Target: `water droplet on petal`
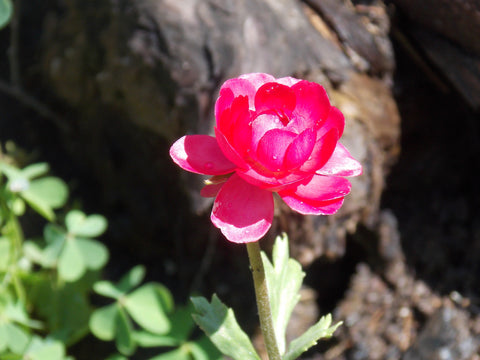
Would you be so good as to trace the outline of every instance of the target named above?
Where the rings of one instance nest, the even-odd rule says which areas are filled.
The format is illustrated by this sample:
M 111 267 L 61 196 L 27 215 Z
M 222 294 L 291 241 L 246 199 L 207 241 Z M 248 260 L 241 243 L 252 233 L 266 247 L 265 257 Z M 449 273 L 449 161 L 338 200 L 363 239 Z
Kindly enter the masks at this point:
M 207 170 L 211 170 L 213 167 L 213 163 L 211 162 L 206 162 L 204 165 L 205 169 Z
M 278 157 L 275 155 L 272 156 L 273 160 L 277 160 Z

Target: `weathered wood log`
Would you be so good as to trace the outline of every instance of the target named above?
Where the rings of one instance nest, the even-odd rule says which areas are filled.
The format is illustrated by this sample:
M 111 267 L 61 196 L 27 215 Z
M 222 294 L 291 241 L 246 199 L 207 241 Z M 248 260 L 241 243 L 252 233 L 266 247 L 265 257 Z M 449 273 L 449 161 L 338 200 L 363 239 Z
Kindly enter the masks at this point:
M 364 176 L 353 180 L 354 188 L 341 211 L 336 217 L 309 217 L 297 219 L 283 207 L 276 229 L 287 230 L 293 239 L 293 253 L 306 264 L 327 253 L 334 257 L 343 254 L 345 233 L 353 231 L 359 222 L 372 226 L 376 221 L 380 197 L 386 172 L 398 152 L 399 117 L 388 86 L 393 67 L 393 57 L 387 36 L 388 26 L 379 27 L 368 21 L 368 17 L 339 1 L 328 1 L 330 19 L 326 23 L 317 11 L 320 3 L 324 12 L 326 4 L 319 2 L 312 8 L 297 1 L 218 1 L 134 0 L 123 2 L 98 1 L 93 5 L 87 2 L 69 1 L 62 15 L 52 20 L 46 36 L 44 60 L 45 73 L 57 94 L 79 112 L 79 120 L 71 125 L 83 129 L 75 134 L 90 141 L 96 155 L 87 160 L 98 172 L 98 177 L 107 189 L 106 181 L 123 182 L 122 189 L 129 182 L 127 173 L 120 176 L 112 164 L 111 153 L 102 157 L 98 148 L 105 146 L 103 128 L 117 116 L 118 123 L 154 134 L 164 141 L 171 142 L 186 132 L 210 133 L 214 122 L 212 110 L 218 88 L 227 78 L 248 72 L 268 72 L 278 76 L 296 76 L 319 82 L 328 88 L 333 103 L 343 110 L 347 119 L 346 131 L 342 141 L 365 166 Z M 198 196 L 199 180 L 183 175 L 189 185 L 189 194 L 195 212 L 205 211 L 210 203 Z M 143 162 L 133 135 L 128 141 L 130 148 L 118 150 L 123 158 L 136 158 L 136 162 Z M 383 5 L 375 8 L 377 18 L 389 24 Z M 153 178 L 162 179 L 162 174 L 152 173 L 148 162 L 144 163 L 144 170 Z M 165 153 L 156 155 L 159 162 L 170 162 Z M 153 207 L 170 207 L 160 199 Z M 137 201 L 126 197 L 122 202 Z M 109 127 L 108 132 L 115 134 L 115 130 Z
M 401 0 L 393 0 L 399 11 L 412 22 L 395 31 L 405 33 L 406 37 L 401 36 L 401 42 L 411 41 L 410 47 L 418 52 L 417 57 L 424 57 L 424 61 L 429 62 L 441 81 L 447 81 L 454 90 L 460 94 L 475 111 L 480 112 L 480 43 L 478 39 L 480 32 L 480 1 L 476 0 L 449 1 L 445 0 L 438 1 L 432 0 L 423 1 Z

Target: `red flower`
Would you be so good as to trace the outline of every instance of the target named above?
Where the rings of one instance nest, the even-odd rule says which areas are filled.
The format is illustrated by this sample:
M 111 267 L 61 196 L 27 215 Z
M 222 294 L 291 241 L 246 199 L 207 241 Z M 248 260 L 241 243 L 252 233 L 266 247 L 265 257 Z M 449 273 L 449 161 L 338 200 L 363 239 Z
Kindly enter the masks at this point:
M 350 182 L 343 177 L 361 175 L 362 167 L 338 141 L 343 132 L 345 122 L 342 113 L 331 105 L 323 87 L 315 83 L 289 77 L 277 79 L 267 74 L 255 73 L 245 75 L 226 81 L 221 88 L 215 109 L 216 122 L 215 137 L 204 135 L 187 135 L 176 141 L 170 149 L 170 155 L 176 164 L 187 171 L 213 176 L 202 190 L 201 195 L 207 197 L 216 197 L 210 219 L 230 241 L 241 243 L 257 241 L 267 232 L 271 225 L 274 211 L 273 192 L 277 192 L 290 208 L 303 214 L 329 215 L 335 213 L 341 206 L 351 187 Z

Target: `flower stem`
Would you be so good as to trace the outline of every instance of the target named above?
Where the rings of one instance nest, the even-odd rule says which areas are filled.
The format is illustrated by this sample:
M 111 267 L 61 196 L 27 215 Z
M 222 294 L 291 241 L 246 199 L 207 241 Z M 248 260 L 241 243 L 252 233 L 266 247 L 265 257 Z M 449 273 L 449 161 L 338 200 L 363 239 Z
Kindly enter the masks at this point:
M 281 360 L 281 357 L 276 340 L 270 306 L 268 291 L 263 264 L 260 252 L 260 247 L 258 242 L 247 243 L 247 249 L 254 282 L 257 306 L 259 315 L 261 329 L 263 336 L 269 359 L 270 360 Z

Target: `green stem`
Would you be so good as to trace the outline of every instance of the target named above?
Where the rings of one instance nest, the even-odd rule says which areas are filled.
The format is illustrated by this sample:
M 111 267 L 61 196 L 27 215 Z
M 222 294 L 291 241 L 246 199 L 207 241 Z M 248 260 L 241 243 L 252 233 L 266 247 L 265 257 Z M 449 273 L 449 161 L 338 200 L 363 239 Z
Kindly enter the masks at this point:
M 276 340 L 270 306 L 270 303 L 264 269 L 258 242 L 247 243 L 247 249 L 254 282 L 257 306 L 260 320 L 260 325 L 268 355 L 270 360 L 281 360 L 281 357 Z

